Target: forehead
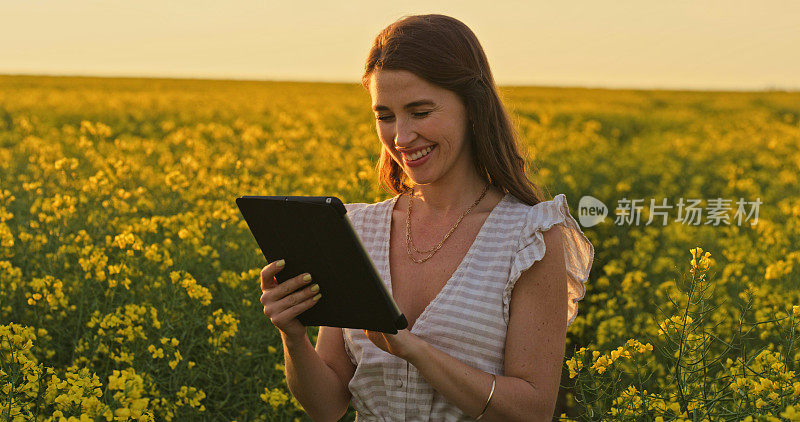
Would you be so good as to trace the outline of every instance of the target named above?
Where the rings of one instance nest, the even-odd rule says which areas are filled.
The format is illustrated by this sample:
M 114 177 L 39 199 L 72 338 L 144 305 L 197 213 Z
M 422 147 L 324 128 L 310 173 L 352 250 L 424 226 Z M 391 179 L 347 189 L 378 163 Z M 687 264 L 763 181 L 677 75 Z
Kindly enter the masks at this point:
M 369 82 L 369 91 L 372 98 L 373 106 L 378 105 L 392 106 L 401 105 L 406 103 L 423 97 L 431 99 L 444 99 L 447 95 L 449 91 L 431 84 L 423 79 L 408 71 L 402 70 L 377 70 L 372 73 Z

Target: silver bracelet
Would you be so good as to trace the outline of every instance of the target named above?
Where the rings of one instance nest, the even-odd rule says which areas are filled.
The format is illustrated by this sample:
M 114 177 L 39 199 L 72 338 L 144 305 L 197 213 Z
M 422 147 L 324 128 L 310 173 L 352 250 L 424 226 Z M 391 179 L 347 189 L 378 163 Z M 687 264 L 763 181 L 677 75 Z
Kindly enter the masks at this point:
M 495 374 L 492 374 L 493 379 L 492 386 L 491 390 L 484 408 L 480 415 L 475 418 L 475 420 L 479 420 L 484 414 L 488 408 L 489 403 L 493 395 L 495 388 L 496 382 L 496 378 Z

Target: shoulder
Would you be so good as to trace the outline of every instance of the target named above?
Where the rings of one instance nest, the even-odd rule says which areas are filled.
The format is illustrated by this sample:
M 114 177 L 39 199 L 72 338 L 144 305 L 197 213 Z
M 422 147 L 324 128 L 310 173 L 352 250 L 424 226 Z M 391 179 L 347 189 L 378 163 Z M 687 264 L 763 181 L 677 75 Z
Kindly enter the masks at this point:
M 532 205 L 525 204 L 517 200 L 514 206 L 523 216 L 518 224 L 519 233 L 516 242 L 516 254 L 513 259 L 511 273 L 504 300 L 509 301 L 518 279 L 538 280 L 558 278 L 557 283 L 559 290 L 564 285 L 561 279 L 566 278 L 567 302 L 567 321 L 571 324 L 577 313 L 577 302 L 583 298 L 585 290 L 584 286 L 588 278 L 594 257 L 594 248 L 570 213 L 565 194 L 558 194 L 553 199 Z M 537 288 L 555 288 L 551 285 Z M 506 313 L 506 322 L 510 316 Z M 533 287 L 522 288 L 528 290 Z
M 356 228 L 363 225 L 376 225 L 380 224 L 384 221 L 387 212 L 390 212 L 393 202 L 396 197 L 392 197 L 383 201 L 375 203 L 369 203 L 357 202 L 344 204 L 347 211 L 346 216 Z
M 525 301 L 529 305 L 546 298 L 567 301 L 564 297 L 567 274 L 564 256 L 565 247 L 564 230 L 571 216 L 561 208 L 566 206 L 565 196 L 561 193 L 556 198 L 530 205 L 518 201 L 517 207 L 522 215 L 517 243 L 517 253 L 515 257 L 516 270 L 513 278 L 518 280 L 511 282 L 513 291 L 512 302 Z M 542 308 L 541 306 L 523 306 L 531 311 Z
M 387 205 L 392 202 L 396 198 L 392 197 L 380 202 L 372 203 L 359 202 L 347 203 L 343 204 L 347 211 L 347 215 L 350 216 L 360 213 L 364 211 L 376 210 L 381 208 Z
M 544 201 L 531 205 L 523 202 L 514 196 L 510 194 L 510 208 L 512 213 L 521 216 L 520 222 L 527 232 L 536 231 L 543 231 L 548 229 L 554 225 L 564 222 L 571 217 L 566 197 L 564 194 L 558 194 L 552 199 Z
M 344 205 L 346 209 L 348 217 L 353 215 L 359 211 L 372 204 L 366 203 L 345 203 Z
M 532 265 L 521 273 L 512 295 L 512 303 L 522 297 L 531 304 L 548 300 L 567 303 L 566 297 L 567 273 L 564 256 L 565 247 L 562 227 L 556 225 L 541 233 L 543 245 L 542 250 L 542 256 Z M 532 310 L 544 309 L 540 306 L 525 306 L 524 308 Z
M 570 318 L 569 309 L 568 276 L 565 266 L 562 230 L 557 224 L 541 234 L 547 252 L 531 267 L 523 271 L 513 291 L 505 346 L 504 373 L 509 376 L 521 378 L 529 383 L 537 390 L 537 394 L 542 402 L 555 403 L 558 392 L 563 361 L 567 327 Z
M 531 248 L 535 253 L 537 260 L 541 258 L 545 251 L 550 245 L 544 240 L 549 239 L 561 245 L 561 235 L 571 234 L 586 239 L 577 222 L 570 213 L 567 200 L 565 194 L 558 194 L 553 199 L 530 205 L 522 202 L 515 197 L 511 196 L 510 211 L 517 221 L 518 238 L 517 247 L 518 252 Z M 584 246 L 591 246 L 587 239 L 585 242 L 579 241 Z M 555 231 L 550 229 L 555 227 Z

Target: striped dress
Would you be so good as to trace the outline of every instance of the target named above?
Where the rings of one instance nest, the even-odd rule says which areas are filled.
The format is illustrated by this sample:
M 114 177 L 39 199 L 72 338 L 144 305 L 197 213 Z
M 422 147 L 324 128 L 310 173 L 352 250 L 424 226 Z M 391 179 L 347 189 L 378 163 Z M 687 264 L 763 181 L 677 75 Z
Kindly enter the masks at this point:
M 565 260 L 568 276 L 568 325 L 577 315 L 577 302 L 584 297 L 584 284 L 588 277 L 594 256 L 594 249 L 570 214 L 565 196 L 559 193 L 554 199 L 529 206 L 509 193 L 492 210 L 459 266 L 440 292 L 424 310 L 410 331 L 437 348 L 473 367 L 489 373 L 503 375 L 505 339 L 509 320 L 509 306 L 513 287 L 522 272 L 545 255 L 545 244 L 541 233 L 557 223 L 565 227 Z M 345 350 L 356 369 L 348 387 L 352 395 L 351 404 L 356 411 L 356 421 L 465 421 L 474 420 L 448 401 L 428 383 L 413 365 L 375 346 L 360 329 L 343 328 Z M 345 204 L 348 216 L 390 294 L 392 289 L 389 262 L 389 245 L 392 211 L 399 195 L 381 202 L 372 204 L 360 203 Z

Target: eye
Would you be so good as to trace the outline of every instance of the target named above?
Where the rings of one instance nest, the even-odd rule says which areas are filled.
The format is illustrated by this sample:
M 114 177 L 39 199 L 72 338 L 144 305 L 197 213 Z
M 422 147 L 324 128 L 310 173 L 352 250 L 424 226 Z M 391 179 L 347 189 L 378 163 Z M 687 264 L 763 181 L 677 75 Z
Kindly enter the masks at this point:
M 422 118 L 427 116 L 432 112 L 430 111 L 426 111 L 422 112 L 418 112 L 412 113 L 414 117 Z
M 376 119 L 380 121 L 387 121 L 394 117 L 390 115 L 384 115 L 382 116 L 376 116 Z

